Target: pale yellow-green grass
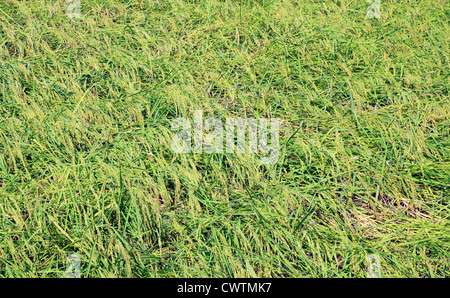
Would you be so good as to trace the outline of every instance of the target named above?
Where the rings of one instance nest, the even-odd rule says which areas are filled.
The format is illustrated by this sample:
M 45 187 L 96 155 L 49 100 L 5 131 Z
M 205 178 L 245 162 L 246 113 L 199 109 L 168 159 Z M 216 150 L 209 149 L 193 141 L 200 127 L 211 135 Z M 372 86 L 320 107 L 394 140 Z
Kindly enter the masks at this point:
M 450 183 L 449 24 L 450 9 L 448 1 L 382 1 L 380 19 L 366 17 L 367 1 L 195 1 L 81 0 L 81 19 L 68 19 L 64 1 L 5 0 L 0 3 L 0 277 L 64 277 L 67 255 L 75 253 L 81 257 L 81 277 L 366 277 L 367 256 L 374 253 L 380 257 L 383 277 L 448 277 L 450 264 L 449 187 Z M 203 118 L 280 118 L 280 157 L 274 165 L 260 165 L 260 154 L 202 153 L 176 154 L 171 148 L 173 119 L 184 117 L 193 120 L 193 110 L 203 110 Z

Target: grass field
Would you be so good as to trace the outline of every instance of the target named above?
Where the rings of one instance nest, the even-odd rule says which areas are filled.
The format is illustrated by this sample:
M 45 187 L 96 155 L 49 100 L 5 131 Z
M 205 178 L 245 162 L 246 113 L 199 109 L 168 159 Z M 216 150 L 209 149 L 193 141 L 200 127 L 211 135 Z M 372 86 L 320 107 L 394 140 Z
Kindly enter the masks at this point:
M 367 277 L 368 255 L 379 255 L 382 277 L 448 277 L 450 273 L 450 115 L 449 85 L 450 1 L 381 1 L 381 18 L 369 18 L 365 13 L 371 4 L 365 1 L 210 0 L 200 1 L 164 0 L 81 0 L 81 19 L 69 19 L 64 0 L 1 0 L 0 5 L 0 277 L 65 277 L 67 255 L 76 254 L 81 258 L 81 277 Z M 177 154 L 171 149 L 173 121 L 181 116 L 192 120 L 194 110 L 203 110 L 203 118 L 279 118 L 280 157 L 274 165 L 259 164 L 257 153 L 199 153 Z

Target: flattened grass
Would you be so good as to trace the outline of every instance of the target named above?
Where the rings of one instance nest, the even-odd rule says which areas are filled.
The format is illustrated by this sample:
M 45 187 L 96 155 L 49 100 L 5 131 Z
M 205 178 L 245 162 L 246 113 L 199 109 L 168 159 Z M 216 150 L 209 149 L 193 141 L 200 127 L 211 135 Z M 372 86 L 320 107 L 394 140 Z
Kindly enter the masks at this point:
M 363 1 L 137 1 L 82 1 L 82 19 L 69 20 L 63 1 L 1 1 L 0 7 L 0 277 L 65 277 L 67 255 L 75 252 L 80 256 L 82 277 L 366 277 L 367 255 L 380 255 L 383 277 L 448 277 L 450 240 L 449 211 L 450 156 L 449 127 L 449 10 L 447 1 L 382 2 L 381 19 L 368 19 L 365 12 L 369 4 Z M 279 161 L 273 165 L 261 165 L 253 154 L 177 154 L 171 150 L 171 122 L 178 117 L 192 118 L 194 109 L 203 109 L 204 117 L 233 118 L 277 117 L 281 120 Z

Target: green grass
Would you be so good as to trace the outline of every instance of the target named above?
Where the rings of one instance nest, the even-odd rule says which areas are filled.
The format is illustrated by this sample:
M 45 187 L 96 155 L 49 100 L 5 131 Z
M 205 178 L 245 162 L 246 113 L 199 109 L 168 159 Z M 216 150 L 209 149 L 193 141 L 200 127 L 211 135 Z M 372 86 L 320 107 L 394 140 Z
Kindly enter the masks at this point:
M 382 1 L 381 19 L 366 17 L 367 1 L 206 0 L 202 1 L 82 0 L 81 20 L 69 20 L 63 0 L 0 1 L 0 277 L 65 277 L 67 255 L 75 253 L 81 257 L 81 277 L 366 277 L 367 255 L 380 255 L 383 277 L 448 277 L 450 265 L 450 197 L 449 2 L 444 0 L 408 1 Z M 260 165 L 254 154 L 176 154 L 171 150 L 171 122 L 178 117 L 193 119 L 193 110 L 201 109 L 205 118 L 279 118 L 282 122 L 280 130 L 280 158 L 275 165 Z

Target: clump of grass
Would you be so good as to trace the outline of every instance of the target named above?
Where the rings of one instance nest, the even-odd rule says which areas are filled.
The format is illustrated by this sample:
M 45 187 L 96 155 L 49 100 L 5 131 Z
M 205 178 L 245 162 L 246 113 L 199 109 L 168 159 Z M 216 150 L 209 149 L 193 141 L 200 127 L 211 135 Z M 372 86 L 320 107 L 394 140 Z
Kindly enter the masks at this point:
M 81 259 L 81 274 L 85 277 L 365 277 L 367 254 L 379 254 L 384 277 L 447 277 L 449 265 L 449 155 L 448 12 L 443 1 L 382 2 L 381 19 L 367 19 L 365 1 L 169 1 L 82 1 L 82 19 L 70 20 L 63 1 L 7 1 L 0 4 L 0 277 L 60 277 L 65 275 L 67 254 L 77 253 Z M 171 151 L 171 122 L 178 117 L 191 118 L 195 109 L 220 118 L 278 117 L 282 122 L 280 159 L 272 166 L 262 165 L 250 154 L 178 154 Z

